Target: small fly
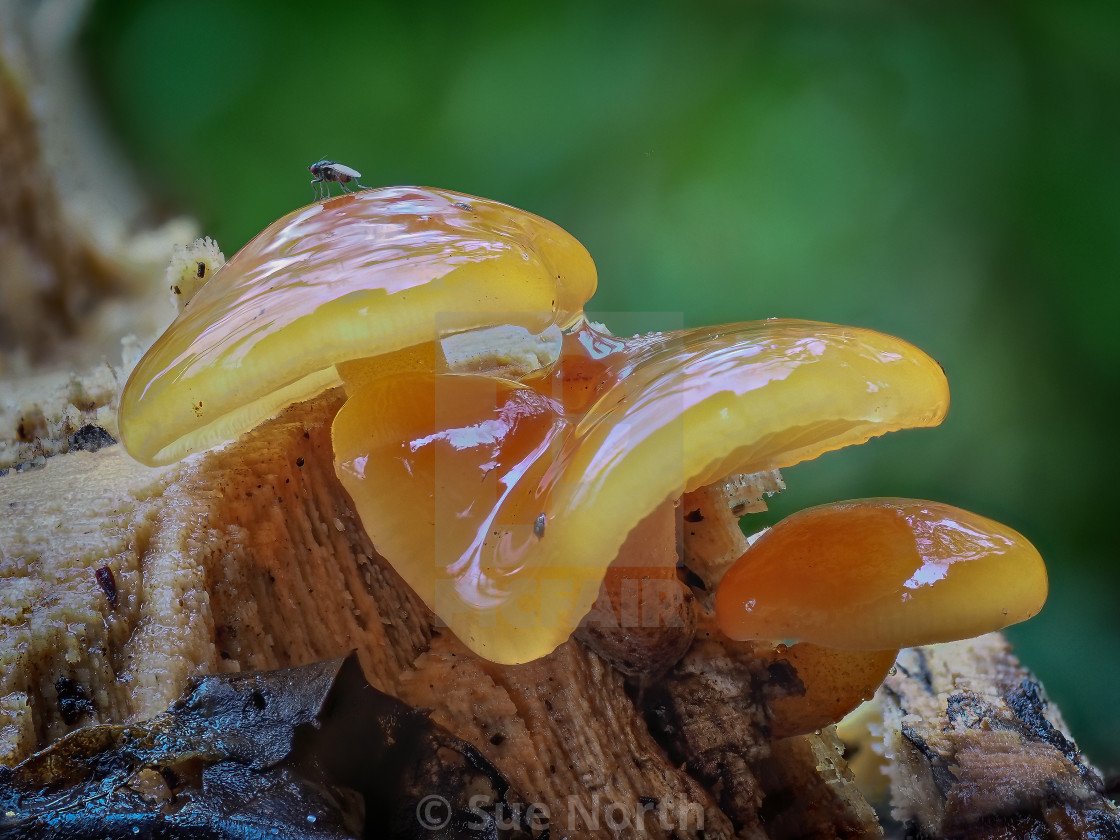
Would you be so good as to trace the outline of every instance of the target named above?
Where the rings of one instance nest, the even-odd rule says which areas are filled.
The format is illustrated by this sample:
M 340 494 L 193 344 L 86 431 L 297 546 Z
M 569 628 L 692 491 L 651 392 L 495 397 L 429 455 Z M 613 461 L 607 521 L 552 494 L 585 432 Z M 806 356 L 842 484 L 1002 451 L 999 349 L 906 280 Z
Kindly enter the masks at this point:
M 315 177 L 311 182 L 317 198 L 325 198 L 330 196 L 330 182 L 338 182 L 344 194 L 354 191 L 346 186 L 352 181 L 358 188 L 367 189 L 356 180 L 361 177 L 361 173 L 352 168 L 334 161 L 324 159 L 310 165 L 308 169 Z

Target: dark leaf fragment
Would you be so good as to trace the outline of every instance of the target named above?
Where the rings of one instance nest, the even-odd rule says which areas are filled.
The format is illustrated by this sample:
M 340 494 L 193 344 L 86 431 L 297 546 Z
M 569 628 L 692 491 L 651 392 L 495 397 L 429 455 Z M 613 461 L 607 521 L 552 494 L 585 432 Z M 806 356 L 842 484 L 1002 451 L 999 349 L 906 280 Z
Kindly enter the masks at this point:
M 277 837 L 319 840 L 371 837 L 406 838 L 515 838 L 529 836 L 502 816 L 519 812 L 502 777 L 475 749 L 431 722 L 428 714 L 369 687 L 354 656 L 291 669 L 191 679 L 178 702 L 158 717 L 131 726 L 103 725 L 79 729 L 13 768 L 0 767 L 0 838 L 48 840 L 135 838 L 239 840 Z
M 95 452 L 107 446 L 115 445 L 117 442 L 107 430 L 94 424 L 86 424 L 68 437 L 69 450 L 83 450 L 91 452 Z

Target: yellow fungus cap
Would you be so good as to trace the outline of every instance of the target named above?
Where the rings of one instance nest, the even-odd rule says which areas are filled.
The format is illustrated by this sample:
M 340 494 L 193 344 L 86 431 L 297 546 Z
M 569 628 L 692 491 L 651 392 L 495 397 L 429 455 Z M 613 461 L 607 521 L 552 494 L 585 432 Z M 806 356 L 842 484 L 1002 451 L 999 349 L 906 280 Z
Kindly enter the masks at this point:
M 753 657 L 765 659 L 770 665 L 792 669 L 803 688 L 803 692 L 780 693 L 769 701 L 771 734 L 775 739 L 817 731 L 838 721 L 861 703 L 872 698 L 894 664 L 898 653 L 896 649 L 863 651 L 843 650 L 802 642 L 794 645 L 779 645 L 768 649 L 758 643 L 744 643 Z
M 1031 618 L 1042 608 L 1048 589 L 1046 570 L 1038 552 L 1023 535 L 990 519 L 941 503 L 903 499 L 872 499 L 825 505 L 799 511 L 764 533 L 724 575 L 715 598 L 719 627 L 731 638 L 804 641 L 835 648 L 865 650 L 906 647 L 973 637 Z
M 632 528 L 660 504 L 730 474 L 777 469 L 903 427 L 937 425 L 949 403 L 947 384 L 938 364 L 909 343 L 874 331 L 810 322 L 772 320 L 620 340 L 584 326 L 566 337 L 560 361 L 550 375 L 528 385 L 485 376 L 405 374 L 374 380 L 356 389 L 334 420 L 333 439 L 337 470 L 378 550 L 463 642 L 485 658 L 505 664 L 532 661 L 564 642 L 592 605 L 607 569 Z
M 444 190 L 414 187 L 394 187 L 360 192 L 308 205 L 274 222 L 231 259 L 199 290 L 183 313 L 146 354 L 128 380 L 120 401 L 119 425 L 124 446 L 134 458 L 150 465 L 164 464 L 240 435 L 286 406 L 339 383 L 334 364 L 384 354 L 471 329 L 511 323 L 537 333 L 554 324 L 565 328 L 577 320 L 596 286 L 594 263 L 581 244 L 555 224 L 504 204 Z

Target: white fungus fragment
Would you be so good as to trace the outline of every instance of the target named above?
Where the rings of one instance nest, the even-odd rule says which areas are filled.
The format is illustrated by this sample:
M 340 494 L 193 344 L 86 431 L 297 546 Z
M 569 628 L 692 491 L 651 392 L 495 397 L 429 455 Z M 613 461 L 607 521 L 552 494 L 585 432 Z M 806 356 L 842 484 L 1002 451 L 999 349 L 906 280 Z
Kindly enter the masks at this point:
M 166 276 L 172 299 L 176 303 L 177 313 L 182 313 L 191 299 L 208 279 L 227 261 L 213 238 L 205 237 L 196 240 L 188 246 L 175 246 L 167 269 Z

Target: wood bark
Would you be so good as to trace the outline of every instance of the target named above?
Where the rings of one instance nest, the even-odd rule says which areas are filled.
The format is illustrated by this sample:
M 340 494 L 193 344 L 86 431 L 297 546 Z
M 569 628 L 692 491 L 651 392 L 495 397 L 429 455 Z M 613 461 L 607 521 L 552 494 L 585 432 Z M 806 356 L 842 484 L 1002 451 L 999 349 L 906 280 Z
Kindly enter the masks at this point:
M 992 634 L 974 640 L 907 650 L 900 654 L 894 674 L 888 677 L 877 698 L 882 710 L 883 751 L 887 761 L 894 817 L 908 825 L 913 835 L 960 839 L 1017 837 L 1120 838 L 1120 810 L 1105 795 L 1101 777 L 1080 753 L 1055 706 L 1049 702 L 1039 682 L 1019 663 L 1002 634 Z

